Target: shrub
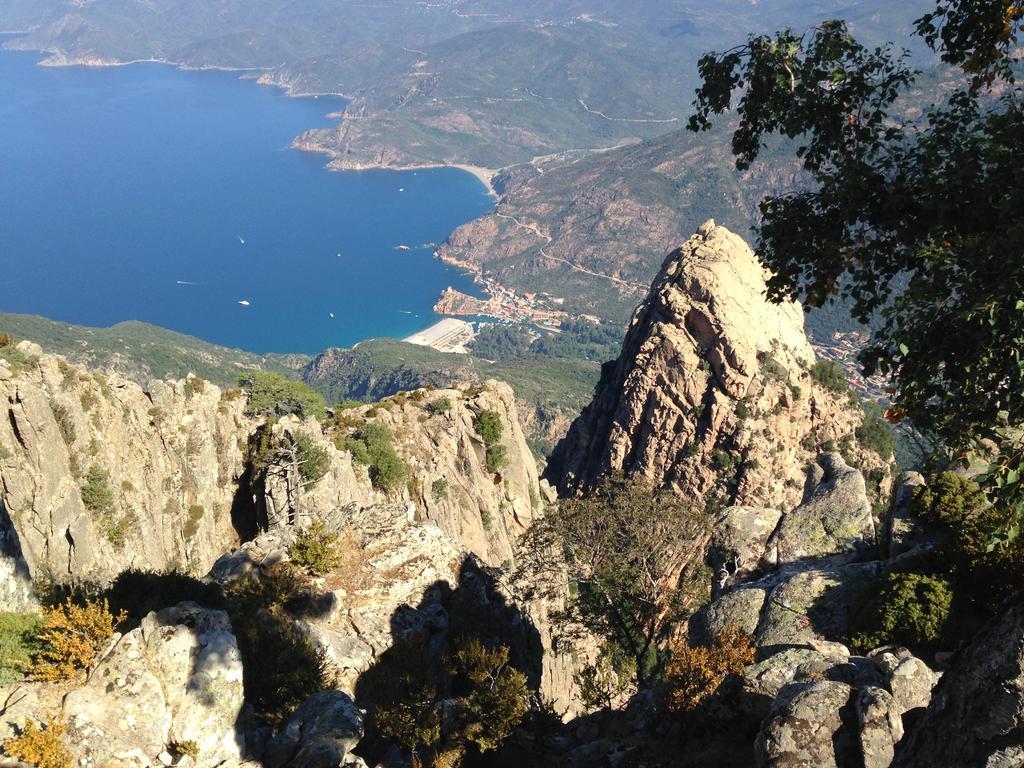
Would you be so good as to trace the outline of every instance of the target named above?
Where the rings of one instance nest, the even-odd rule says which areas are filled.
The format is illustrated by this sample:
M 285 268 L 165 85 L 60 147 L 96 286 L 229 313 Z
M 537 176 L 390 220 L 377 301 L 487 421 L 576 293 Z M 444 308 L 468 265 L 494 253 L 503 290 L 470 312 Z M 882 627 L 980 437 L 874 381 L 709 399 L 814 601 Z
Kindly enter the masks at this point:
M 494 647 L 486 646 L 476 639 L 461 641 L 448 663 L 448 670 L 453 678 L 453 692 L 459 694 L 455 699 L 455 720 L 465 740 L 475 745 L 482 752 L 497 748 L 517 727 L 526 713 L 529 694 L 525 675 L 509 664 L 509 648 L 505 644 Z
M 16 337 L 9 333 L 5 332 L 0 332 L 0 350 L 1 350 L 7 347 L 13 347 L 17 342 Z
M 849 385 L 844 373 L 834 362 L 827 360 L 816 361 L 809 371 L 813 381 L 825 389 L 838 394 L 846 393 L 849 389 Z
M 0 749 L 8 756 L 40 768 L 71 768 L 72 760 L 63 743 L 64 726 L 56 721 L 50 721 L 40 728 L 30 720 L 19 734 L 2 742 Z
M 358 682 L 357 699 L 368 706 L 370 726 L 384 739 L 395 742 L 414 754 L 421 750 L 434 748 L 441 741 L 441 718 L 437 707 L 438 689 L 427 660 L 430 655 L 423 639 L 415 636 L 396 640 L 390 649 L 380 656 Z
M 431 488 L 433 498 L 438 499 L 448 499 L 448 481 L 443 478 L 438 478 L 433 481 Z
M 352 436 L 345 441 L 345 446 L 350 452 L 357 463 L 369 466 L 369 475 L 375 487 L 387 491 L 393 490 L 404 482 L 408 474 L 408 470 L 393 448 L 391 434 L 385 425 L 374 421 L 363 426 Z
M 185 380 L 184 389 L 186 400 L 190 400 L 194 395 L 204 393 L 206 388 L 206 383 L 203 379 L 193 375 L 191 375 Z
M 116 616 L 110 613 L 108 600 L 86 600 L 80 606 L 68 599 L 65 603 L 46 610 L 38 637 L 40 649 L 33 659 L 31 675 L 34 679 L 51 681 L 68 679 L 91 666 L 99 652 L 103 649 L 113 635 L 115 625 L 125 620 L 126 616 L 122 611 Z
M 395 489 L 403 483 L 408 473 L 408 469 L 392 448 L 389 452 L 385 453 L 374 460 L 370 467 L 370 479 L 376 487 L 386 491 Z
M 314 485 L 327 474 L 330 468 L 330 458 L 326 449 L 315 443 L 307 433 L 298 433 L 295 437 L 295 452 L 300 474 L 305 484 L 310 486 Z
M 772 355 L 766 352 L 758 353 L 761 374 L 766 381 L 775 381 L 783 383 L 787 383 L 790 377 L 790 373 L 788 369 Z
M 950 582 L 943 577 L 914 573 L 893 572 L 886 576 L 878 593 L 870 595 L 853 621 L 857 629 L 851 639 L 854 648 L 866 652 L 887 644 L 898 643 L 915 650 L 933 647 L 942 637 L 948 621 L 953 595 Z
M 316 575 L 323 575 L 343 565 L 343 557 L 339 544 L 340 538 L 338 534 L 328 532 L 322 520 L 317 519 L 312 522 L 309 528 L 299 534 L 296 540 L 289 549 L 289 555 L 294 563 L 307 568 Z
M 31 666 L 32 657 L 38 650 L 37 636 L 43 619 L 35 613 L 13 613 L 5 612 L 0 614 L 0 685 L 21 681 Z
M 670 711 L 682 713 L 692 712 L 702 706 L 709 697 L 719 692 L 723 683 L 731 676 L 738 675 L 754 658 L 753 636 L 731 625 L 717 635 L 710 646 L 688 647 L 684 641 L 678 641 L 671 649 L 671 659 L 666 670 L 668 691 L 667 701 Z
M 896 442 L 894 432 L 888 423 L 883 417 L 877 404 L 872 403 L 864 405 L 864 417 L 862 423 L 856 430 L 856 438 L 864 448 L 871 450 L 883 459 L 887 460 L 892 457 Z
M 474 429 L 481 437 L 486 445 L 489 446 L 496 444 L 501 440 L 503 432 L 503 426 L 500 416 L 496 411 L 490 410 L 484 410 L 474 421 Z
M 205 510 L 203 506 L 198 504 L 194 504 L 189 506 L 187 517 L 182 533 L 185 539 L 190 540 L 198 533 L 200 523 L 205 514 Z
M 70 446 L 74 443 L 76 434 L 74 422 L 66 406 L 54 400 L 50 400 L 50 407 L 59 431 L 66 445 Z
M 87 510 L 101 517 L 113 514 L 115 499 L 113 490 L 110 484 L 109 475 L 105 469 L 97 464 L 93 464 L 88 471 L 85 478 L 85 483 L 81 490 L 81 498 Z
M 498 444 L 499 445 L 492 445 L 487 447 L 485 461 L 487 469 L 491 474 L 496 473 L 505 467 L 508 462 L 506 446 Z
M 434 414 L 441 414 L 449 412 L 452 407 L 452 402 L 448 397 L 442 396 L 430 403 L 427 407 L 430 412 Z
M 0 343 L 0 360 L 5 360 L 12 371 L 16 374 L 26 366 L 34 362 L 34 358 L 18 349 L 14 345 L 15 341 L 9 344 L 4 344 Z M 7 334 L 9 338 L 14 339 Z
M 193 762 L 198 760 L 200 752 L 197 742 L 193 740 L 184 740 L 182 741 L 173 741 L 168 746 L 168 750 L 173 758 L 178 759 L 185 757 L 191 758 Z
M 290 380 L 275 372 L 257 371 L 244 374 L 239 377 L 239 386 L 249 394 L 245 414 L 252 416 L 260 415 L 277 416 L 295 414 L 301 418 L 312 416 L 323 420 L 326 416 L 326 403 L 322 396 L 303 383 Z
M 132 518 L 128 516 L 117 516 L 115 497 L 107 471 L 98 464 L 93 464 L 85 476 L 85 483 L 81 491 L 81 498 L 87 510 L 93 514 L 101 533 L 113 544 L 118 547 L 123 545 L 131 528 Z
M 301 600 L 307 587 L 303 578 L 292 569 L 280 563 L 258 575 L 252 574 L 236 581 L 229 588 L 228 610 L 243 660 L 243 684 L 246 702 L 252 705 L 255 713 L 273 725 L 279 725 L 289 717 L 299 705 L 313 694 L 330 688 L 334 682 L 333 671 L 323 650 L 314 648 L 309 638 L 298 629 L 286 608 Z
M 226 606 L 223 593 L 218 584 L 203 582 L 193 577 L 176 571 L 162 573 L 135 569 L 129 569 L 120 573 L 104 594 L 112 610 L 124 616 L 129 625 L 135 625 L 149 613 L 186 601 L 192 601 L 206 608 L 222 609 Z

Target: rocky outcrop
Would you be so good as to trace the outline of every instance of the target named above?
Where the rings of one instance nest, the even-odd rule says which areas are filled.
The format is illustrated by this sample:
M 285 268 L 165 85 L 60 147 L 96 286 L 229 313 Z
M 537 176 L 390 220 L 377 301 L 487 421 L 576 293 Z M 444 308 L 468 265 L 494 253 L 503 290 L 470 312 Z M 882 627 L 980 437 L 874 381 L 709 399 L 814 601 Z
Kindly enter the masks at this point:
M 176 382 L 153 382 L 147 390 L 117 375 L 105 377 L 46 354 L 24 341 L 18 347 L 36 361 L 15 376 L 0 364 L 0 516 L 4 524 L 3 569 L 8 573 L 4 594 L 6 608 L 19 608 L 18 585 L 31 578 L 105 581 L 128 567 L 177 568 L 203 574 L 220 554 L 238 541 L 231 519 L 236 479 L 243 471 L 244 439 L 254 423 L 243 415 L 244 400 L 224 398 L 220 389 L 194 378 Z
M 226 613 L 203 609 L 190 602 L 146 616 L 139 627 L 119 638 L 95 666 L 84 686 L 70 692 L 64 700 L 63 716 L 67 724 L 67 744 L 78 765 L 110 765 L 143 768 L 170 761 L 160 759 L 172 745 L 190 742 L 196 749 L 195 768 L 209 768 L 241 759 L 244 752 L 242 659 Z
M 921 768 L 938 765 L 959 766 L 966 768 L 1016 768 L 1024 764 L 1024 600 L 1018 597 L 1005 613 L 978 635 L 939 684 L 926 710 L 900 746 L 894 766 L 898 768 Z
M 263 758 L 264 768 L 336 768 L 361 764 L 357 757 L 350 760 L 350 752 L 363 736 L 363 717 L 349 696 L 339 691 L 326 691 L 314 695 L 298 708 L 281 731 L 268 746 Z
M 287 417 L 269 427 L 276 438 L 304 433 L 327 452 L 330 468 L 320 481 L 297 494 L 295 478 L 279 466 L 257 485 L 247 461 L 251 439 L 264 421 L 245 416 L 245 398 L 193 377 L 177 382 L 152 381 L 146 389 L 116 375 L 103 377 L 22 342 L 21 349 L 32 361 L 16 373 L 0 363 L 0 522 L 1 608 L 20 609 L 32 604 L 30 581 L 36 579 L 106 582 L 127 568 L 180 569 L 202 576 L 220 555 L 267 526 L 295 523 L 298 517 L 323 516 L 343 506 L 379 504 L 387 500 L 414 503 L 419 520 L 436 522 L 458 547 L 474 553 L 489 565 L 513 560 L 513 541 L 542 509 L 537 470 L 519 424 L 511 389 L 497 381 L 456 390 L 400 396 L 346 413 L 353 422 L 380 421 L 391 431 L 396 452 L 408 468 L 407 482 L 384 493 L 374 487 L 366 468 L 355 463 L 350 453 L 335 446 L 319 422 Z M 505 463 L 496 473 L 487 468 L 487 447 L 474 428 L 474 419 L 485 410 L 499 414 Z M 426 406 L 444 396 L 452 407 L 435 415 Z
M 892 549 L 889 536 L 877 543 L 863 476 L 838 454 L 827 454 L 811 468 L 802 502 L 788 512 L 745 507 L 725 509 L 716 522 L 710 557 L 719 574 L 712 602 L 694 617 L 690 625 L 690 641 L 706 643 L 727 627 L 735 626 L 752 634 L 757 647 L 757 661 L 744 670 L 737 705 L 748 723 L 760 724 L 752 747 L 758 768 L 814 768 L 818 766 L 888 768 L 908 726 L 929 702 L 939 676 L 904 648 L 883 648 L 864 656 L 854 655 L 843 643 L 851 634 L 850 622 L 871 584 L 893 565 L 880 557 L 880 551 Z
M 387 503 L 411 503 L 418 521 L 435 523 L 456 545 L 492 565 L 514 562 L 514 542 L 543 509 L 536 466 L 519 423 L 512 390 L 503 383 L 491 381 L 461 390 L 418 390 L 412 394 L 403 393 L 376 404 L 345 410 L 343 422 L 325 434 L 315 419 L 283 418 L 271 427 L 276 439 L 304 433 L 329 455 L 329 472 L 310 488 L 287 466 L 272 467 L 253 500 L 261 509 L 267 527 L 332 516 L 336 510 L 353 505 L 366 506 Z M 350 452 L 343 448 L 345 438 L 370 421 L 385 426 L 391 435 L 393 447 L 407 469 L 406 482 L 385 492 L 375 489 L 369 468 L 355 463 Z M 487 446 L 474 427 L 476 419 L 487 410 L 499 415 L 505 461 L 496 472 L 487 467 Z M 430 404 L 444 400 L 450 407 L 435 413 Z
M 364 506 L 349 505 L 322 518 L 330 530 L 342 533 L 343 565 L 314 582 L 318 609 L 295 619 L 317 648 L 322 649 L 337 674 L 337 688 L 356 698 L 359 679 L 397 641 L 417 637 L 441 644 L 447 636 L 481 632 L 493 640 L 509 646 L 515 663 L 558 711 L 576 711 L 571 651 L 557 647 L 549 614 L 558 608 L 541 599 L 522 599 L 498 569 L 489 569 L 475 557 L 457 548 L 436 524 L 417 521 L 417 509 L 411 504 Z M 220 559 L 211 572 L 212 578 L 224 585 L 247 573 L 259 572 L 289 559 L 288 549 L 296 533 L 292 528 L 283 527 L 259 537 Z
M 738 236 L 708 220 L 693 237 L 667 258 L 647 297 L 634 314 L 619 359 L 605 366 L 594 398 L 552 456 L 546 476 L 565 494 L 592 488 L 608 475 L 621 472 L 675 488 L 685 495 L 706 498 L 715 495 L 733 505 L 792 508 L 801 500 L 806 468 L 825 444 L 843 445 L 862 468 L 888 473 L 882 458 L 858 447 L 852 435 L 863 419 L 845 395 L 818 386 L 810 374 L 816 358 L 804 333 L 801 307 L 791 302 L 772 304 L 766 298 L 766 272 L 748 246 Z

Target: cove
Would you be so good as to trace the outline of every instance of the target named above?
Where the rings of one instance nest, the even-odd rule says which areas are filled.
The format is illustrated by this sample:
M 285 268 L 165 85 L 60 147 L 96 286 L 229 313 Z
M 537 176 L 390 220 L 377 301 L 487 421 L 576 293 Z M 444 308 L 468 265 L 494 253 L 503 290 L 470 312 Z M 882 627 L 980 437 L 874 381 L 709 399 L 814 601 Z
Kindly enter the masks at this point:
M 347 346 L 374 336 L 404 337 L 437 320 L 431 306 L 447 285 L 476 294 L 471 279 L 432 259 L 432 247 L 456 227 L 487 212 L 494 205 L 481 181 L 461 170 L 329 172 L 323 157 L 289 149 L 291 139 L 306 129 L 331 123 L 327 115 L 345 103 L 335 98 L 292 98 L 229 72 L 184 70 L 148 63 L 100 69 L 38 67 L 39 55 L 0 51 L 0 311 L 37 314 L 67 322 L 104 326 L 132 318 L 252 352 L 317 352 L 329 346 Z

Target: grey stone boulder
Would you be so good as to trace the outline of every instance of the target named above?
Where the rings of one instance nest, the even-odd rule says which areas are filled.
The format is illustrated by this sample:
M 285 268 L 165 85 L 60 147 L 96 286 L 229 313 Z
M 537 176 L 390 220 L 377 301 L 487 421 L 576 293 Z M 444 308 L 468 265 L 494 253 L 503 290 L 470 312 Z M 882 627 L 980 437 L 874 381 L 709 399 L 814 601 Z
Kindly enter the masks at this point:
M 363 714 L 348 695 L 339 691 L 323 691 L 310 697 L 296 710 L 283 729 L 269 744 L 263 759 L 265 768 L 337 768 L 343 765 L 355 765 L 355 757 L 348 755 L 363 736 Z
M 926 710 L 916 721 L 897 751 L 894 768 L 929 768 L 936 766 L 975 768 L 1019 768 L 1024 765 L 1024 597 L 1018 597 L 1005 613 L 980 632 L 969 646 L 959 654 L 950 670 L 943 675 Z
M 766 589 L 745 585 L 726 592 L 696 613 L 690 621 L 689 632 L 693 642 L 700 644 L 710 644 L 714 637 L 730 626 L 734 626 L 750 634 L 756 633 L 767 594 Z
M 831 670 L 838 664 L 846 663 L 850 652 L 843 654 L 837 652 L 827 655 L 809 647 L 792 647 L 771 655 L 747 667 L 742 674 L 742 692 L 740 698 L 742 709 L 753 719 L 760 721 L 767 717 L 774 702 L 785 688 L 796 683 L 808 683 L 827 678 Z
M 781 581 L 769 594 L 758 628 L 757 637 L 759 646 L 791 645 L 804 645 L 812 641 L 820 641 L 846 637 L 848 630 L 848 618 L 853 606 L 859 603 L 863 590 L 878 573 L 878 563 L 848 565 L 824 569 L 799 570 L 782 576 Z
M 927 537 L 926 529 L 922 521 L 913 513 L 912 506 L 913 497 L 917 490 L 926 484 L 923 476 L 916 472 L 903 472 L 897 480 L 893 492 L 893 499 L 885 525 L 885 533 L 882 552 L 889 558 L 894 558 L 904 554 Z
M 242 758 L 245 740 L 240 727 L 243 704 L 242 660 L 225 612 L 204 609 L 191 602 L 147 615 L 139 627 L 118 638 L 92 671 L 85 685 L 69 693 L 64 702 L 64 714 L 68 727 L 67 743 L 78 765 L 150 766 L 171 742 L 193 741 L 198 746 L 199 758 L 192 764 L 197 768 L 208 768 Z
M 901 714 L 893 697 L 888 691 L 877 686 L 866 686 L 859 690 L 856 705 L 859 729 L 859 739 L 864 768 L 889 768 L 895 753 L 895 745 L 903 738 L 904 732 Z
M 784 691 L 776 701 L 769 716 L 763 723 L 755 741 L 755 755 L 757 768 L 838 768 L 852 763 L 859 751 L 850 723 L 853 714 L 851 704 L 854 690 L 845 683 L 827 680 L 821 680 L 805 686 L 795 686 L 795 692 Z
M 917 708 L 927 707 L 932 697 L 932 691 L 939 679 L 939 675 L 924 662 L 902 647 L 893 649 L 881 649 L 871 654 L 872 659 L 880 671 L 885 685 L 892 694 L 901 716 Z
M 726 509 L 714 523 L 709 553 L 715 576 L 715 586 L 720 589 L 727 583 L 734 583 L 748 579 L 757 572 L 769 540 L 782 517 L 782 513 L 776 509 L 735 506 Z
M 868 499 L 864 478 L 859 470 L 849 467 L 839 453 L 831 453 L 820 458 L 817 465 L 821 476 L 820 482 L 812 483 L 802 504 L 783 516 L 778 526 L 768 541 L 762 563 L 767 568 L 830 556 L 844 562 L 851 562 L 862 558 L 871 551 L 876 542 L 871 505 Z

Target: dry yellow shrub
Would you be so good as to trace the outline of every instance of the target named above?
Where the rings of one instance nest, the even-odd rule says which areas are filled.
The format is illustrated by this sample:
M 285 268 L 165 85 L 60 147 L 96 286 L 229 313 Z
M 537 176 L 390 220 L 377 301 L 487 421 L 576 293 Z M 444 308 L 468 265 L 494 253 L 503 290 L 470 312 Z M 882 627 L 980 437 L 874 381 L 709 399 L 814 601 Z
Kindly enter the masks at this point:
M 113 635 L 115 625 L 125 620 L 126 614 L 122 611 L 117 617 L 111 614 L 108 603 L 105 599 L 101 601 L 88 601 L 83 605 L 76 605 L 70 601 L 47 610 L 39 636 L 40 652 L 34 657 L 31 675 L 34 679 L 51 681 L 68 679 L 80 671 L 88 668 Z
M 4 754 L 40 768 L 71 768 L 71 758 L 66 750 L 62 740 L 64 729 L 62 724 L 51 720 L 40 729 L 34 722 L 29 721 L 19 735 L 7 739 L 0 746 Z
M 673 644 L 671 659 L 667 671 L 669 685 L 668 706 L 673 712 L 690 712 L 700 707 L 707 697 L 717 691 L 724 680 L 731 675 L 738 674 L 754 660 L 753 636 L 731 625 L 715 637 L 711 646 L 688 647 L 684 641 Z

